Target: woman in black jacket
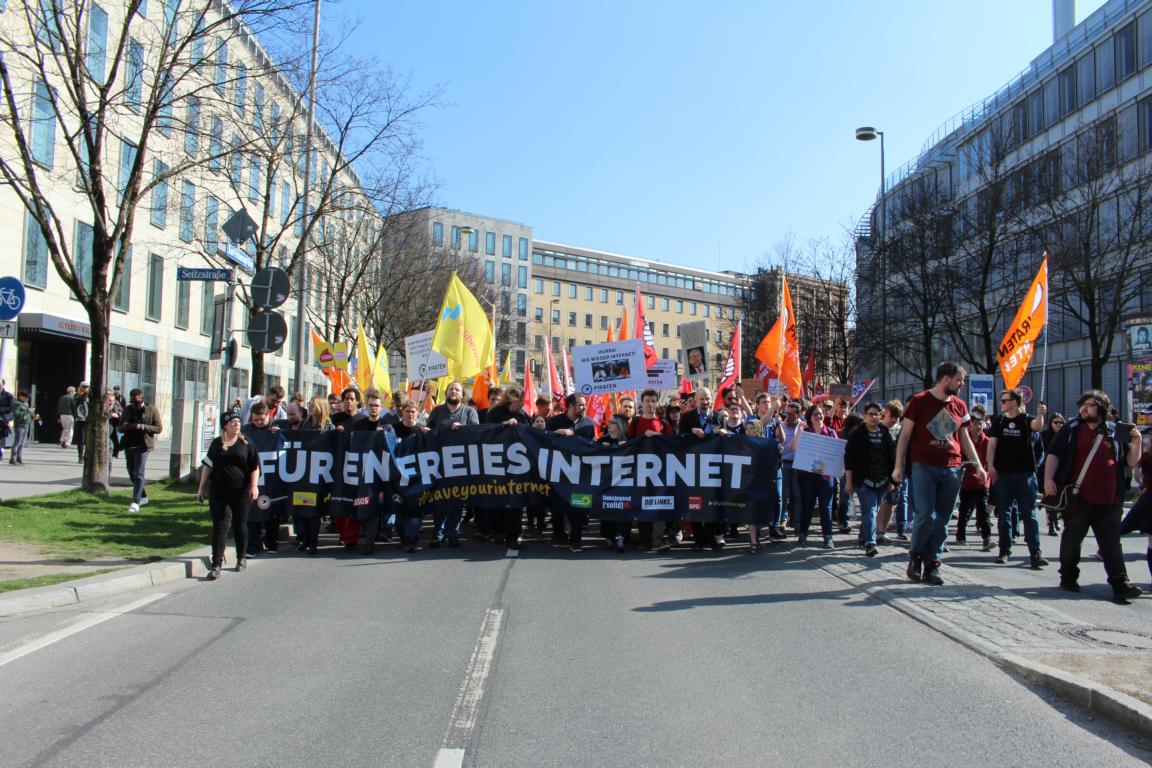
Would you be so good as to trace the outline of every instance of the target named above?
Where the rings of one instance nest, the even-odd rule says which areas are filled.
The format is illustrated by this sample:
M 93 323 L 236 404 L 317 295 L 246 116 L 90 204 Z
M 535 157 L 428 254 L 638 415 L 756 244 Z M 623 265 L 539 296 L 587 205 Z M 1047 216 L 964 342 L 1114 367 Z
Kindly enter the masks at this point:
M 876 402 L 869 402 L 864 409 L 864 422 L 848 434 L 845 449 L 845 471 L 844 475 L 845 491 L 849 496 L 855 491 L 859 499 L 861 516 L 861 535 L 866 555 L 872 557 L 876 555 L 876 518 L 879 505 L 892 484 L 891 476 L 895 465 L 895 444 L 889 431 L 881 425 L 882 406 Z
M 222 434 L 213 440 L 204 459 L 197 497 L 202 503 L 207 496 L 213 524 L 211 569 L 208 574 L 209 581 L 219 578 L 224 558 L 226 532 L 231 525 L 237 557 L 236 572 L 242 572 L 246 567 L 247 531 L 246 521 L 249 504 L 257 499 L 259 471 L 258 457 L 254 446 L 240 432 L 240 415 L 229 411 L 222 418 Z

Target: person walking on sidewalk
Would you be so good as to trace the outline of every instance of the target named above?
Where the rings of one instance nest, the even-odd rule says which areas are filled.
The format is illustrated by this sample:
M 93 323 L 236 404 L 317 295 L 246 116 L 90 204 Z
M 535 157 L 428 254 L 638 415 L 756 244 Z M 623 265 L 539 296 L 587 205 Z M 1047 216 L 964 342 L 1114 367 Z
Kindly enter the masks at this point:
M 83 464 L 86 433 L 86 425 L 89 415 L 90 406 L 89 387 L 88 382 L 84 381 L 80 383 L 74 399 L 73 412 L 74 419 L 73 436 L 73 442 L 76 448 L 78 457 L 78 463 Z
M 968 522 L 975 512 L 976 525 L 982 539 L 982 551 L 986 552 L 991 551 L 992 547 L 988 504 L 989 482 L 987 475 L 981 480 L 975 473 L 975 465 L 970 462 L 965 462 L 962 475 L 955 539 L 957 545 L 967 545 L 967 532 Z M 976 405 L 971 410 L 971 418 L 967 427 L 981 464 L 987 473 L 988 465 L 983 463 L 987 455 L 988 437 L 983 431 L 986 412 L 982 406 Z
M 60 428 L 58 443 L 61 448 L 66 449 L 71 445 L 74 421 L 74 407 L 76 387 L 68 386 L 64 395 L 58 399 L 56 411 L 57 418 Z
M 1036 418 L 1031 418 L 1021 409 L 1022 397 L 1017 389 L 1005 389 L 1000 394 L 1001 414 L 993 419 L 988 435 L 987 460 L 989 479 L 995 490 L 996 498 L 995 505 L 999 512 L 999 552 L 995 562 L 1005 564 L 1011 556 L 1013 537 L 1009 509 L 1015 503 L 1018 515 L 1023 524 L 1025 540 L 1029 550 L 1031 569 L 1038 570 L 1049 563 L 1041 554 L 1039 526 L 1036 504 L 1036 482 L 1033 434 L 1043 430 L 1046 406 L 1039 403 Z
M 118 429 L 122 435 L 121 448 L 125 453 L 128 472 L 133 488 L 133 499 L 128 511 L 133 514 L 149 502 L 144 486 L 147 460 L 149 453 L 155 446 L 155 436 L 163 431 L 158 411 L 154 406 L 145 404 L 142 390 L 135 388 L 130 391 L 130 403 L 123 413 Z
M 13 443 L 11 453 L 10 464 L 24 465 L 23 458 L 23 452 L 31 432 L 33 422 L 36 418 L 36 412 L 31 408 L 29 394 L 24 391 L 19 391 L 12 412 L 13 434 Z
M 1126 443 L 1118 438 L 1115 427 L 1105 420 L 1112 404 L 1107 393 L 1093 389 L 1083 393 L 1077 401 L 1078 417 L 1068 421 L 1052 440 L 1045 460 L 1044 487 L 1045 495 L 1063 500 L 1065 524 L 1060 546 L 1060 587 L 1066 591 L 1079 592 L 1079 563 L 1082 542 L 1090 528 L 1094 533 L 1115 601 L 1121 602 L 1138 597 L 1142 591 L 1129 583 L 1120 540 L 1122 506 L 1126 484 L 1125 468 L 1134 469 L 1142 458 L 1142 439 L 1137 429 L 1131 429 L 1131 440 Z
M 893 474 L 894 483 L 902 482 L 906 456 L 911 458 L 911 479 L 910 500 L 913 512 L 913 528 L 907 574 L 910 580 L 935 585 L 943 584 L 939 569 L 949 522 L 960 489 L 963 458 L 973 461 L 978 479 L 987 477 L 965 426 L 970 419 L 966 402 L 957 396 L 966 382 L 967 371 L 955 362 L 945 360 L 936 367 L 934 387 L 913 396 L 909 401 L 903 417 Z
M 258 498 L 259 463 L 255 446 L 241 433 L 239 414 L 229 411 L 222 418 L 222 434 L 212 441 L 204 459 L 197 496 L 198 501 L 203 502 L 207 498 L 213 525 L 211 565 L 207 578 L 213 580 L 219 578 L 224 558 L 227 531 L 232 528 L 237 560 L 235 568 L 238 573 L 244 571 L 247 565 L 246 550 L 247 529 L 246 520 L 249 505 Z
M 864 406 L 864 423 L 846 435 L 844 484 L 846 493 L 850 495 L 855 491 L 860 502 L 861 520 L 861 535 L 866 556 L 873 557 L 877 555 L 876 540 L 877 535 L 876 526 L 877 512 L 882 499 L 893 486 L 891 475 L 894 468 L 895 454 L 895 444 L 889 431 L 881 424 L 882 406 L 876 402 L 870 402 Z

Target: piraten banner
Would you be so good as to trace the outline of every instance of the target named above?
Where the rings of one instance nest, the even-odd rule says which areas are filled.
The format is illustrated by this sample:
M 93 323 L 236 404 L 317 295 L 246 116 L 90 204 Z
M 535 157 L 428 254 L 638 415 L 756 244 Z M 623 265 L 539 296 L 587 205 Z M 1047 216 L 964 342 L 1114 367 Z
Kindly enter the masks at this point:
M 286 431 L 259 433 L 252 437 L 260 457 L 261 491 L 253 513 L 262 519 L 291 510 L 303 516 L 323 513 L 368 518 L 381 513 L 432 515 L 457 507 L 512 508 L 544 503 L 561 512 L 583 513 L 606 520 L 733 522 L 766 523 L 772 518 L 779 453 L 775 441 L 739 436 L 713 436 L 703 439 L 684 436 L 643 437 L 619 446 L 609 446 L 521 427 L 488 425 L 423 433 L 399 441 L 391 431 L 360 433 Z

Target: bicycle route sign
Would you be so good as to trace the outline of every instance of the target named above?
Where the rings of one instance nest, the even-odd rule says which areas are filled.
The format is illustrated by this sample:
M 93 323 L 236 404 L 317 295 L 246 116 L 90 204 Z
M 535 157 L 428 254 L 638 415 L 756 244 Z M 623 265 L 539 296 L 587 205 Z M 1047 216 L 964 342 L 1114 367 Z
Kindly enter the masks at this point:
M 15 319 L 21 312 L 25 303 L 26 293 L 23 283 L 17 278 L 10 276 L 0 277 L 0 321 L 10 321 Z

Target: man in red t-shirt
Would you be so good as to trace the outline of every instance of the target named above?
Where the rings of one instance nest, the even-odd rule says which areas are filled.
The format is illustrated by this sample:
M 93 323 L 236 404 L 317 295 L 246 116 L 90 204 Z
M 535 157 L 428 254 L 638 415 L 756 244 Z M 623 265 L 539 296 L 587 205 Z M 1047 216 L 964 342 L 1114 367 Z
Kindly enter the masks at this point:
M 940 560 L 947 535 L 947 527 L 960 490 L 963 459 L 971 460 L 976 478 L 982 482 L 986 480 L 986 473 L 973 444 L 968 430 L 962 428 L 970 419 L 965 401 L 957 396 L 966 381 L 967 371 L 955 362 L 945 361 L 937 366 L 934 387 L 912 396 L 905 410 L 896 455 L 896 465 L 892 477 L 897 485 L 902 481 L 906 457 L 910 457 L 911 490 L 909 499 L 913 512 L 913 528 L 907 574 L 912 581 L 938 585 L 943 583 L 939 572 Z
M 1078 400 L 1078 418 L 1069 420 L 1050 442 L 1044 465 L 1044 491 L 1047 496 L 1057 496 L 1063 491 L 1067 505 L 1063 512 L 1065 525 L 1060 547 L 1060 584 L 1065 591 L 1080 592 L 1078 580 L 1081 544 L 1089 528 L 1093 529 L 1115 601 L 1122 602 L 1140 596 L 1141 590 L 1129 583 L 1120 540 L 1120 526 L 1126 476 L 1124 468 L 1133 469 L 1140 463 L 1143 442 L 1137 429 L 1131 428 L 1130 440 L 1126 443 L 1119 438 L 1114 427 L 1105 421 L 1112 404 L 1107 394 L 1099 390 L 1088 390 Z M 1090 456 L 1087 471 L 1082 471 Z
M 671 426 L 655 413 L 659 402 L 659 392 L 654 389 L 644 389 L 641 394 L 641 413 L 630 422 L 626 434 L 628 438 L 668 435 L 675 433 Z M 637 526 L 639 533 L 639 548 L 645 550 L 668 551 L 675 543 L 675 527 L 670 523 L 665 523 L 661 542 L 656 546 L 653 536 L 654 524 L 650 522 L 639 522 Z

